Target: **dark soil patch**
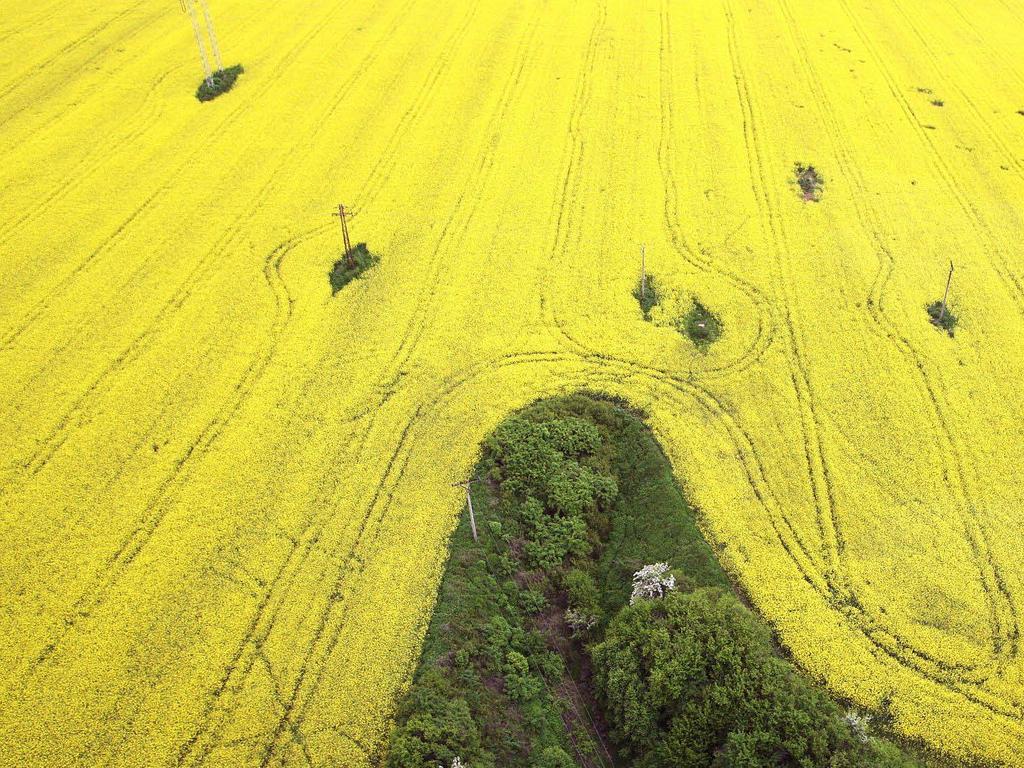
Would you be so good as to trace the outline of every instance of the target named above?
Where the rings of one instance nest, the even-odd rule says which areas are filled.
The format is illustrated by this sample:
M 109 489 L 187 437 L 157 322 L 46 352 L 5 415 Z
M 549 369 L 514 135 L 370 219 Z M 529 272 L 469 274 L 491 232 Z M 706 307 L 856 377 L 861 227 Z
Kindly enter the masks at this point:
M 803 200 L 808 201 L 816 202 L 820 201 L 822 195 L 824 184 L 824 179 L 813 165 L 805 165 L 799 162 L 794 165 L 794 173 L 796 181 L 800 189 Z
M 196 92 L 196 98 L 201 102 L 209 101 L 226 92 L 231 90 L 237 79 L 244 71 L 243 67 L 239 64 L 215 72 L 207 79 L 202 82 Z

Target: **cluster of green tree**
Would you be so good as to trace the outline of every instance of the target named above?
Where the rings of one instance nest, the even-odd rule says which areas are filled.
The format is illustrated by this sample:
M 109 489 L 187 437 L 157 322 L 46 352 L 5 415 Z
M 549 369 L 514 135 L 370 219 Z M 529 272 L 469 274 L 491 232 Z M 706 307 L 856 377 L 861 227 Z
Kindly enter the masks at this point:
M 358 243 L 334 263 L 328 275 L 332 290 L 332 295 L 337 294 L 346 284 L 359 277 L 378 262 L 379 258 L 369 251 L 366 243 Z
M 475 542 L 464 519 L 453 535 L 449 560 L 413 684 L 399 705 L 387 763 L 392 768 L 631 766 L 638 768 L 786 766 L 844 768 L 915 766 L 897 747 L 867 732 L 865 720 L 847 716 L 825 694 L 776 654 L 768 629 L 736 599 L 672 477 L 670 465 L 641 419 L 620 403 L 581 395 L 540 402 L 504 422 L 485 443 L 474 492 L 483 525 Z M 638 588 L 633 576 L 643 568 L 654 590 Z

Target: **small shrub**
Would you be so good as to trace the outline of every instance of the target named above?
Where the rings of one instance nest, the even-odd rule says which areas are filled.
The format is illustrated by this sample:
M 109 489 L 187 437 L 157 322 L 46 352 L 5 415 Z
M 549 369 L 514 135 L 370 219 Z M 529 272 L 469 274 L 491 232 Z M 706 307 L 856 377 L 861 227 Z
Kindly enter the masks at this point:
M 408 719 L 393 732 L 388 760 L 388 768 L 414 768 L 441 763 L 448 765 L 457 758 L 477 755 L 480 747 L 479 729 L 472 717 L 467 703 L 463 698 L 452 697 L 441 675 L 435 670 L 429 670 L 412 687 L 403 702 L 399 716 L 408 715 Z
M 649 321 L 651 310 L 660 303 L 660 297 L 657 285 L 653 275 L 646 276 L 646 285 L 643 280 L 638 280 L 633 292 L 633 296 L 639 303 L 642 313 L 644 319 Z
M 704 350 L 719 338 L 722 332 L 721 320 L 699 302 L 695 300 L 693 306 L 688 314 L 682 319 L 682 329 L 699 349 Z
M 538 671 L 544 679 L 553 680 L 557 680 L 561 678 L 565 671 L 565 665 L 561 657 L 556 652 L 546 651 L 534 655 L 532 659 Z
M 332 295 L 336 294 L 346 285 L 376 264 L 380 259 L 369 252 L 365 243 L 359 243 L 334 264 L 328 276 L 332 289 Z
M 851 708 L 844 716 L 844 720 L 858 740 L 865 744 L 870 742 L 870 724 L 873 717 L 869 714 L 865 714 Z
M 570 608 L 566 610 L 564 617 L 567 625 L 572 631 L 573 637 L 579 637 L 587 634 L 597 623 L 597 616 L 584 612 L 578 609 Z
M 523 611 L 530 615 L 535 615 L 541 613 L 548 606 L 548 601 L 542 591 L 532 588 L 520 591 L 520 604 Z
M 209 101 L 230 90 L 239 76 L 244 72 L 242 65 L 236 65 L 216 71 L 207 79 L 203 80 L 196 92 L 196 98 L 201 102 Z
M 505 685 L 509 698 L 518 703 L 525 703 L 537 695 L 542 687 L 542 682 L 535 676 L 530 673 L 528 661 L 524 655 L 516 651 L 511 651 L 507 654 L 504 671 Z
M 589 549 L 585 519 L 579 516 L 563 517 L 548 515 L 542 512 L 532 523 L 532 537 L 524 546 L 528 562 L 532 565 L 549 571 L 561 565 L 568 555 L 585 556 Z
M 578 568 L 573 568 L 564 575 L 564 584 L 568 599 L 569 607 L 580 609 L 588 613 L 597 613 L 599 609 L 600 594 L 594 578 L 587 572 Z
M 577 768 L 576 762 L 560 747 L 553 746 L 545 748 L 532 764 L 530 768 Z
M 958 318 L 949 308 L 947 304 L 944 310 L 942 301 L 936 301 L 927 306 L 927 311 L 932 324 L 945 330 L 952 339 L 954 332 L 958 322 Z

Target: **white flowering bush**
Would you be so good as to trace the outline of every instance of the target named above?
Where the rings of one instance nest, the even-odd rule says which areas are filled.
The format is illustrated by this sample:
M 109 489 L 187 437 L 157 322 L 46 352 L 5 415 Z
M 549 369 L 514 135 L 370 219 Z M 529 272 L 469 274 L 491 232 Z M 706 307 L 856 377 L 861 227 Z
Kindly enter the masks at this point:
M 568 608 L 565 613 L 565 620 L 567 625 L 573 632 L 574 636 L 587 632 L 596 625 L 598 617 L 576 608 Z
M 676 585 L 674 575 L 668 574 L 670 567 L 667 563 L 656 563 L 646 565 L 633 575 L 633 590 L 630 600 L 631 605 L 642 599 L 660 599 L 669 591 L 674 590 Z
M 855 737 L 863 743 L 867 743 L 870 739 L 869 728 L 872 717 L 870 714 L 862 713 L 855 709 L 852 709 L 846 712 L 844 719 L 854 733 Z

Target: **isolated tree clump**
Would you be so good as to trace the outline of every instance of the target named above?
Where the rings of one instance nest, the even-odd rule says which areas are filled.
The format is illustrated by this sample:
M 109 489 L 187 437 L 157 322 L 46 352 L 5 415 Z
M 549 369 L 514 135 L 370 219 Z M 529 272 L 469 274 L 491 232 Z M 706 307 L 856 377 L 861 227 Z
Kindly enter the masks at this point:
M 245 71 L 241 64 L 214 71 L 208 78 L 203 80 L 196 92 L 196 98 L 202 102 L 209 101 L 230 90 L 239 76 Z
M 328 275 L 333 295 L 337 294 L 347 284 L 360 276 L 378 262 L 379 258 L 369 251 L 365 243 L 358 243 L 333 264 L 332 268 Z

